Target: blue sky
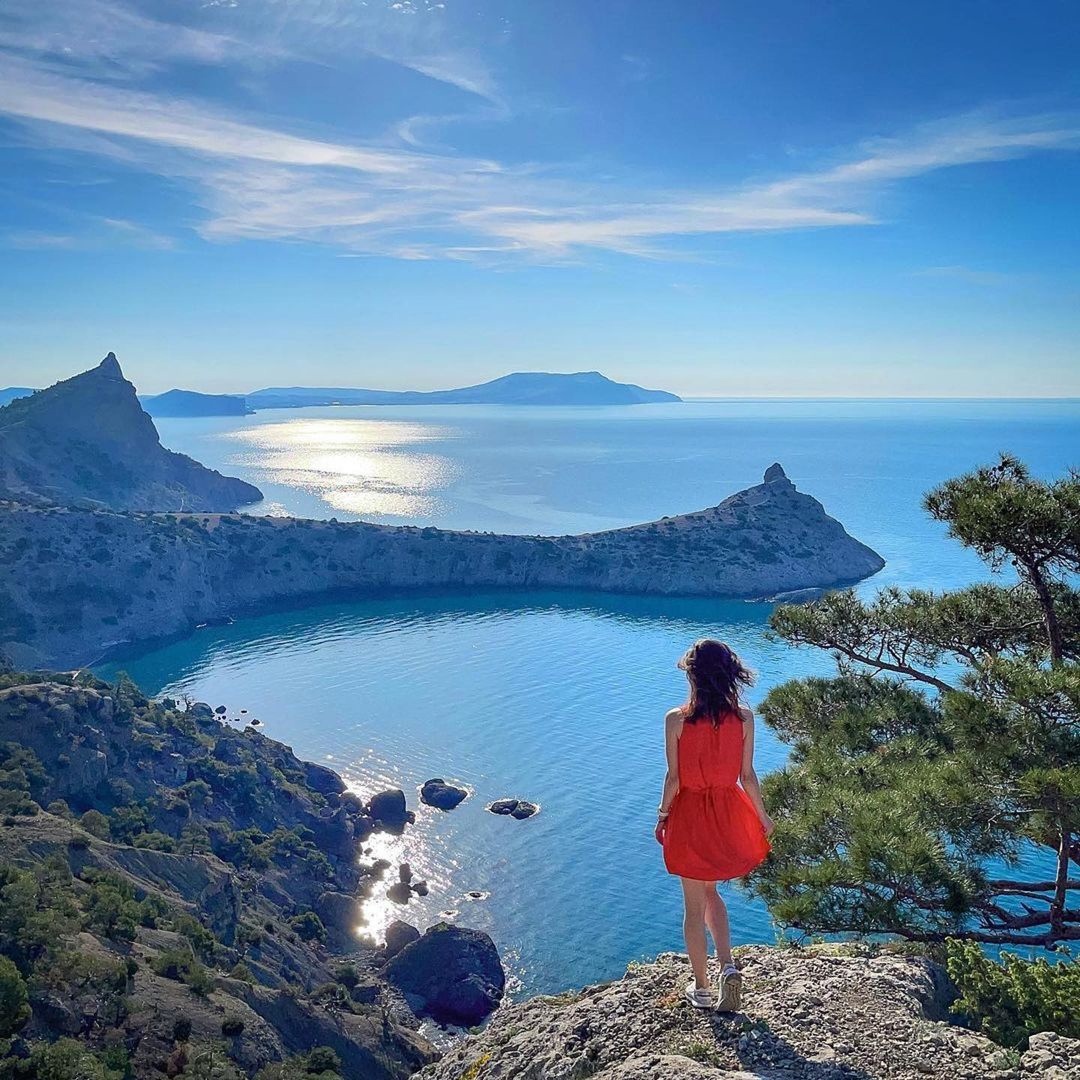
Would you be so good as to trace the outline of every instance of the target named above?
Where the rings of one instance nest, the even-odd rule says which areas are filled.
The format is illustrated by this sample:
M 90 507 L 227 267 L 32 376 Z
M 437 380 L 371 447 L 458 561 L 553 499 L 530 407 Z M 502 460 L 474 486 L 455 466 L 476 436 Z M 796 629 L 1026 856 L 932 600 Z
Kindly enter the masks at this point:
M 427 388 L 472 383 L 516 369 L 601 370 L 612 376 L 694 395 L 1080 396 L 1080 11 L 1062 2 L 680 2 L 279 0 L 6 0 L 0 11 L 0 385 L 45 385 L 116 351 L 129 376 L 148 393 L 177 385 L 223 392 L 286 384 Z

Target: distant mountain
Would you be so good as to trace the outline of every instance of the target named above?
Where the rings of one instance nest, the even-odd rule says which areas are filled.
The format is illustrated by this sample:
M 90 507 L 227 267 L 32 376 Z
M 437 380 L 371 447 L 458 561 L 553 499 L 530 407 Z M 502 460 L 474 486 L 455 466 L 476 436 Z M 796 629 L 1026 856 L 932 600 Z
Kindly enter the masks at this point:
M 0 388 L 0 407 L 8 404 L 14 400 L 32 395 L 36 391 L 32 388 L 20 387 L 9 387 L 7 388 Z
M 259 390 L 246 395 L 248 404 L 257 408 L 284 408 L 332 405 L 475 404 L 524 405 L 618 405 L 681 401 L 679 397 L 666 391 L 646 389 L 633 384 L 615 382 L 596 371 L 572 373 L 517 372 L 477 385 L 442 391 L 391 391 L 351 388 L 276 387 Z
M 161 394 L 148 396 L 140 395 L 139 400 L 144 410 L 151 416 L 168 417 L 187 417 L 247 415 L 255 411 L 248 406 L 244 397 L 240 395 L 208 394 L 178 389 L 173 389 Z
M 114 353 L 110 353 L 97 367 L 0 408 L 0 497 L 43 500 L 64 504 L 99 503 L 116 509 L 226 511 L 262 499 L 261 491 L 240 479 L 226 477 L 185 456 L 162 448 L 152 420 L 139 405 L 134 386 L 125 379 Z

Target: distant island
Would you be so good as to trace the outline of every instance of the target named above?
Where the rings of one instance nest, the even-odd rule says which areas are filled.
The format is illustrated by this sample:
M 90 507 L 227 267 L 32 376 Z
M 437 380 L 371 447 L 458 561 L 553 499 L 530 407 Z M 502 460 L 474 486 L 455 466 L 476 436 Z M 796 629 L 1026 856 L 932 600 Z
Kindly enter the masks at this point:
M 677 395 L 665 391 L 646 389 L 633 384 L 616 382 L 596 371 L 575 373 L 517 372 L 480 384 L 461 388 L 427 392 L 337 388 L 279 387 L 262 389 L 245 395 L 248 403 L 255 408 L 286 408 L 337 405 L 414 405 L 465 404 L 526 405 L 622 405 L 682 401 Z
M 243 394 L 208 394 L 192 390 L 173 389 L 158 395 L 138 395 L 142 406 L 151 417 L 193 417 L 250 415 L 258 409 L 268 409 L 360 405 L 438 405 L 467 404 L 565 406 L 610 406 L 682 401 L 676 394 L 612 380 L 597 371 L 572 373 L 516 372 L 474 386 L 436 391 L 394 391 L 357 388 L 295 387 L 270 387 Z M 0 407 L 14 400 L 34 394 L 34 388 L 12 387 L 0 390 Z
M 0 407 L 4 406 L 17 399 L 27 397 L 36 392 L 34 388 L 20 387 L 10 387 L 0 389 Z
M 165 417 L 189 417 L 249 415 L 254 412 L 243 395 L 211 394 L 178 389 L 173 389 L 158 395 L 139 395 L 140 404 L 150 416 Z

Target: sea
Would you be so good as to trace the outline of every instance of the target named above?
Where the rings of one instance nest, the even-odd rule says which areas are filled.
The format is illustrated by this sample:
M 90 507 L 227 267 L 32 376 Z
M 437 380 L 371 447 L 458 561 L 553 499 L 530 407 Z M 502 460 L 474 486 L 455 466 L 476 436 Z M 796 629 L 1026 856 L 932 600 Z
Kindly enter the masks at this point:
M 829 656 L 776 641 L 767 634 L 770 604 L 583 593 L 478 591 L 337 598 L 298 609 L 251 615 L 161 646 L 116 657 L 98 669 L 107 678 L 125 670 L 152 694 L 190 694 L 244 720 L 259 718 L 262 732 L 335 769 L 363 796 L 391 786 L 404 788 L 417 821 L 401 838 L 375 837 L 373 855 L 406 862 L 431 891 L 402 907 L 378 892 L 366 903 L 358 933 L 376 940 L 395 917 L 423 927 L 444 918 L 486 930 L 496 939 L 517 998 L 617 977 L 631 961 L 681 947 L 680 885 L 666 874 L 652 833 L 663 774 L 663 716 L 686 692 L 676 661 L 691 641 L 708 634 L 728 641 L 757 673 L 751 705 L 784 680 L 833 670 Z M 921 509 L 922 496 L 939 482 L 1011 452 L 1046 479 L 1080 464 L 1080 400 L 757 400 L 737 399 L 604 408 L 450 406 L 343 407 L 261 411 L 252 416 L 157 420 L 163 445 L 259 485 L 267 498 L 250 512 L 530 534 L 563 534 L 608 529 L 707 507 L 760 480 L 768 465 L 780 461 L 794 483 L 887 560 L 885 569 L 856 588 L 865 597 L 886 586 L 952 589 L 990 576 L 982 564 Z M 733 884 L 725 889 L 735 942 L 772 942 L 778 933 L 763 905 Z M 449 814 L 419 804 L 418 787 L 432 776 L 458 781 L 471 795 Z M 757 740 L 759 773 L 783 767 L 788 748 L 762 724 Z M 505 795 L 533 800 L 542 809 L 524 822 L 486 813 L 488 802 Z

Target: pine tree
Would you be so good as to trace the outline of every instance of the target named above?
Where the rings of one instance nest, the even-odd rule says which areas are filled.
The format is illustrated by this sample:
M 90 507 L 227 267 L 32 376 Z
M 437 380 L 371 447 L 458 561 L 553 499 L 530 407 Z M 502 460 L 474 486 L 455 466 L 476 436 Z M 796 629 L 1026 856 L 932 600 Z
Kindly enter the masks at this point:
M 770 693 L 762 708 L 764 719 L 793 746 L 790 764 L 766 782 L 766 797 L 778 820 L 773 854 L 751 881 L 779 922 L 808 933 L 890 933 L 921 942 L 957 937 L 988 943 L 1051 947 L 1080 937 L 1080 595 L 1073 583 L 1080 572 L 1080 473 L 1041 483 L 1011 456 L 996 465 L 947 482 L 926 497 L 925 508 L 995 571 L 993 580 L 948 593 L 888 588 L 866 603 L 850 592 L 831 594 L 811 605 L 779 607 L 772 617 L 773 632 L 790 643 L 830 650 L 838 664 L 837 676 L 789 682 Z

